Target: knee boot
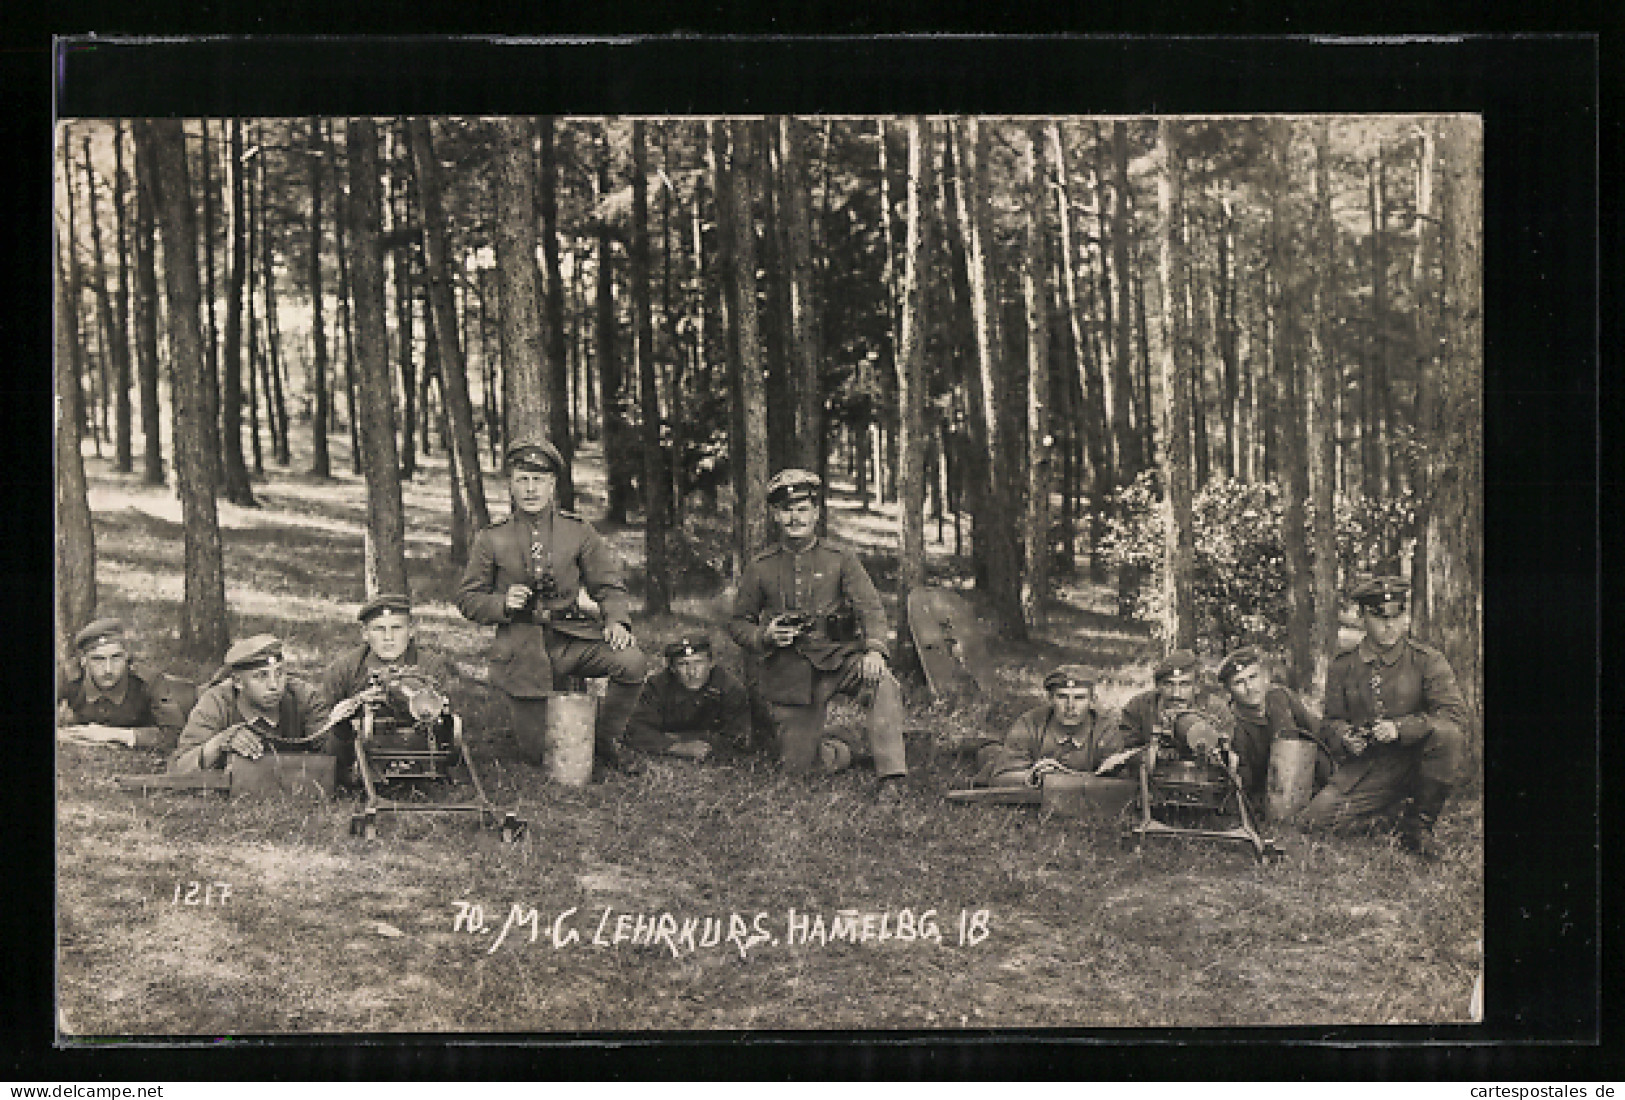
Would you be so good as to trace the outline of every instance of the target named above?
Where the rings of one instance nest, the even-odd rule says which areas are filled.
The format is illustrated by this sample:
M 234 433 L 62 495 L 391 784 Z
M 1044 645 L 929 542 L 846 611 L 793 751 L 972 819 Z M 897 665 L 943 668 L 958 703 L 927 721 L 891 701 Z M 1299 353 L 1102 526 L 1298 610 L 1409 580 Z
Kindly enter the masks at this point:
M 1451 785 L 1427 778 L 1419 778 L 1416 783 L 1412 799 L 1401 820 L 1399 830 L 1401 847 L 1429 862 L 1435 862 L 1441 858 L 1442 852 L 1432 834 L 1442 808 L 1451 791 Z
M 611 680 L 607 686 L 606 694 L 600 702 L 595 727 L 594 757 L 596 761 L 609 768 L 629 772 L 639 770 L 630 756 L 621 751 L 620 742 L 642 691 L 642 684 L 623 684 Z

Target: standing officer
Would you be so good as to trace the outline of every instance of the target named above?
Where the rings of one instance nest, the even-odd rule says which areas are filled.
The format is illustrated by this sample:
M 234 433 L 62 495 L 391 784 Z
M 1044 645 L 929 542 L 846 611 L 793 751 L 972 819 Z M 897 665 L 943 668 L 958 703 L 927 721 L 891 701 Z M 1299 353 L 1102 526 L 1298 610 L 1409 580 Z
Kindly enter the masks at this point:
M 190 714 L 168 769 L 174 773 L 225 768 L 232 754 L 258 760 L 269 748 L 279 752 L 331 752 L 333 737 L 325 731 L 328 707 L 320 688 L 285 672 L 282 642 L 273 635 L 263 634 L 240 641 L 227 650 L 224 670 L 230 673 L 204 691 Z
M 1304 811 L 1305 825 L 1335 827 L 1368 822 L 1402 808 L 1397 828 L 1403 848 L 1431 862 L 1441 855 L 1431 833 L 1455 780 L 1462 755 L 1467 708 L 1446 658 L 1437 650 L 1408 636 L 1408 584 L 1400 577 L 1382 575 L 1364 583 L 1351 594 L 1360 612 L 1366 635 L 1356 647 L 1339 655 L 1329 670 L 1323 714 L 1324 732 L 1345 756 L 1335 774 Z
M 1002 744 L 987 745 L 978 754 L 979 770 L 976 783 L 994 786 L 1021 786 L 1056 765 L 1075 772 L 1092 772 L 1115 746 L 1116 736 L 1113 722 L 1096 709 L 1095 678 L 1090 670 L 1078 665 L 1062 665 L 1050 673 L 1042 682 L 1050 701 L 1024 713 L 1014 724 Z
M 489 655 L 490 682 L 510 697 L 520 743 L 539 743 L 546 723 L 546 696 L 554 690 L 555 675 L 608 676 L 608 692 L 599 707 L 595 736 L 595 760 L 603 766 L 627 771 L 635 766 L 622 760 L 617 745 L 639 696 L 648 660 L 636 645 L 630 627 L 629 604 L 620 563 L 604 539 L 585 519 L 555 507 L 554 493 L 563 462 L 556 448 L 543 437 L 517 439 L 505 452 L 512 508 L 509 518 L 477 533 L 456 599 L 460 612 L 471 621 L 498 627 Z M 582 587 L 601 607 L 603 620 L 578 608 L 577 598 Z
M 94 743 L 115 742 L 131 747 L 156 747 L 173 743 L 195 699 L 195 689 L 161 677 L 151 684 L 132 669 L 124 625 L 118 619 L 106 618 L 91 622 L 75 635 L 76 667 L 60 674 L 57 697 L 59 736 L 66 740 Z
M 710 639 L 703 635 L 683 637 L 665 648 L 667 668 L 644 684 L 638 706 L 629 722 L 625 744 L 642 752 L 670 754 L 700 760 L 717 750 L 740 752 L 748 750 L 751 733 L 751 718 L 748 694 L 738 680 L 714 662 Z
M 878 794 L 882 802 L 898 799 L 906 770 L 900 685 L 888 670 L 887 619 L 878 594 L 855 552 L 820 541 L 815 531 L 821 512 L 821 478 L 809 471 L 791 468 L 780 471 L 767 484 L 768 505 L 779 535 L 777 543 L 752 558 L 742 576 L 729 629 L 736 643 L 763 658 L 759 688 L 770 709 L 780 760 L 791 771 L 806 771 L 819 759 L 828 771 L 848 767 L 855 747 L 843 739 L 823 736 L 828 701 L 837 693 L 851 696 L 867 709 L 866 736 L 881 783 Z

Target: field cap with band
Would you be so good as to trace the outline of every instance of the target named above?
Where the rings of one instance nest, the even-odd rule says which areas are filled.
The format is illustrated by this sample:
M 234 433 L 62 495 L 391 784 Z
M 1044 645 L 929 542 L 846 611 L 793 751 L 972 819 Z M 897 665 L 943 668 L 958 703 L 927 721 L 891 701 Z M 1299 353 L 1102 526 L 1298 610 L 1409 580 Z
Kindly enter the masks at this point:
M 669 663 L 687 657 L 702 654 L 709 656 L 712 650 L 710 639 L 705 636 L 685 636 L 668 644 L 665 648 L 665 656 Z
M 231 646 L 225 656 L 225 665 L 233 671 L 248 671 L 273 665 L 281 661 L 283 654 L 282 642 L 275 635 L 261 634 L 240 641 Z
M 1237 649 L 1226 657 L 1219 670 L 1218 676 L 1221 683 L 1226 684 L 1242 669 L 1260 664 L 1263 660 L 1263 654 L 1257 647 L 1248 645 Z
M 1095 687 L 1095 676 L 1091 670 L 1081 665 L 1070 664 L 1060 666 L 1048 674 L 1043 681 L 1043 686 L 1046 691 L 1053 691 L 1064 688 Z
M 557 474 L 561 472 L 564 465 L 561 455 L 554 445 L 543 436 L 525 436 L 514 441 L 505 452 L 505 461 L 509 471 L 521 469 L 537 472 Z
M 123 642 L 125 638 L 125 629 L 122 621 L 111 618 L 105 618 L 93 621 L 77 632 L 74 638 L 74 646 L 77 651 L 83 652 L 105 641 L 116 641 Z
M 1174 673 L 1182 671 L 1194 673 L 1197 667 L 1198 659 L 1195 653 L 1188 649 L 1175 649 L 1167 654 L 1155 668 L 1153 672 L 1154 681 L 1159 682 L 1166 679 Z
M 822 481 L 814 472 L 798 468 L 787 468 L 780 471 L 769 480 L 767 487 L 767 500 L 770 505 L 783 506 L 804 501 L 816 501 L 822 489 Z
M 378 594 L 362 604 L 357 614 L 358 620 L 364 624 L 388 611 L 404 614 L 410 614 L 411 610 L 410 600 L 406 595 L 397 593 Z
M 1397 576 L 1378 576 L 1366 581 L 1355 588 L 1351 597 L 1363 613 L 1369 613 L 1384 618 L 1394 618 L 1404 613 L 1408 605 L 1410 585 L 1402 578 Z

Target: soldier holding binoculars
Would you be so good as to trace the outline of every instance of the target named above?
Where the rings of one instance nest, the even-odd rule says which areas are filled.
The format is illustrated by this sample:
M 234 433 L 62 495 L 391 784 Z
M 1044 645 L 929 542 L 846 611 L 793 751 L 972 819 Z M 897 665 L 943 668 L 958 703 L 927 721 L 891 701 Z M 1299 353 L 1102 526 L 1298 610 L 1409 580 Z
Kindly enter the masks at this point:
M 606 676 L 611 682 L 599 709 L 595 734 L 595 761 L 606 767 L 626 770 L 618 745 L 639 695 L 649 662 L 633 639 L 621 564 L 600 534 L 585 519 L 555 506 L 554 491 L 563 460 L 551 443 L 541 438 L 520 438 L 505 453 L 513 509 L 509 518 L 478 533 L 473 542 L 456 603 L 462 615 L 476 623 L 496 625 L 496 635 L 489 653 L 490 683 L 512 699 L 515 726 L 522 742 L 532 731 L 538 741 L 546 722 L 546 700 L 558 675 Z M 601 615 L 581 611 L 576 600 L 583 587 L 601 609 Z

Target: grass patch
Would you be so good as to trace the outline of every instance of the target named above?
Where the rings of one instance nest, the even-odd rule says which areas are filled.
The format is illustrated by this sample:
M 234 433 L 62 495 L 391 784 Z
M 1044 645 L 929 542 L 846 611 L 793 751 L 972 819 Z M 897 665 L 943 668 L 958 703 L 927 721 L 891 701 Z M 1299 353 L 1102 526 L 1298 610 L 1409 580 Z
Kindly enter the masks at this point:
M 1104 700 L 1115 705 L 1149 684 L 1147 635 L 1109 615 L 1110 593 L 1082 586 L 1051 611 L 1044 635 L 1029 646 L 996 646 L 999 691 L 958 714 L 935 709 L 911 686 L 908 797 L 879 807 L 867 773 L 793 779 L 754 759 L 719 767 L 657 761 L 643 775 L 577 791 L 555 787 L 516 753 L 503 700 L 471 678 L 462 705 L 492 797 L 530 819 L 530 834 L 508 847 L 462 818 L 386 820 L 375 844 L 348 837 L 349 803 L 259 802 L 119 791 L 114 775 L 163 767 L 156 753 L 61 745 L 58 757 L 58 930 L 62 1022 L 70 1035 L 829 1029 L 1412 1023 L 1465 1021 L 1482 927 L 1482 816 L 1475 802 L 1453 801 L 1439 830 L 1450 857 L 1440 868 L 1421 868 L 1385 838 L 1334 838 L 1273 830 L 1289 853 L 1282 864 L 1261 868 L 1239 850 L 1180 844 L 1126 851 L 1111 826 L 1043 819 L 1034 808 L 948 805 L 941 793 L 969 779 L 969 759 L 936 750 L 940 737 L 1001 729 L 1041 697 L 1040 675 L 1060 659 L 1100 666 Z M 314 674 L 325 658 L 355 640 L 364 484 L 346 475 L 328 483 L 276 471 L 257 489 L 262 509 L 222 509 L 233 636 L 268 629 L 285 637 L 296 672 Z M 180 541 L 174 498 L 90 460 L 103 610 L 131 622 L 141 665 L 203 680 L 210 671 L 179 657 L 171 631 L 180 594 Z M 450 605 L 443 468 L 431 465 L 426 478 L 404 485 L 423 637 L 476 677 L 489 633 L 464 622 Z M 726 594 L 685 596 L 672 616 L 635 620 L 645 649 L 700 626 L 722 643 Z M 230 884 L 225 903 L 177 904 L 193 882 Z M 879 553 L 874 514 L 836 508 L 837 526 L 851 513 L 867 553 Z M 987 912 L 985 940 L 960 943 L 960 913 Z M 807 919 L 808 942 L 791 942 L 790 910 Z M 583 510 L 603 507 L 587 464 Z M 636 570 L 637 531 L 614 533 Z M 663 913 L 677 926 L 664 942 L 636 929 L 657 929 Z M 467 928 L 476 904 L 488 931 Z M 914 935 L 899 938 L 905 909 Z

